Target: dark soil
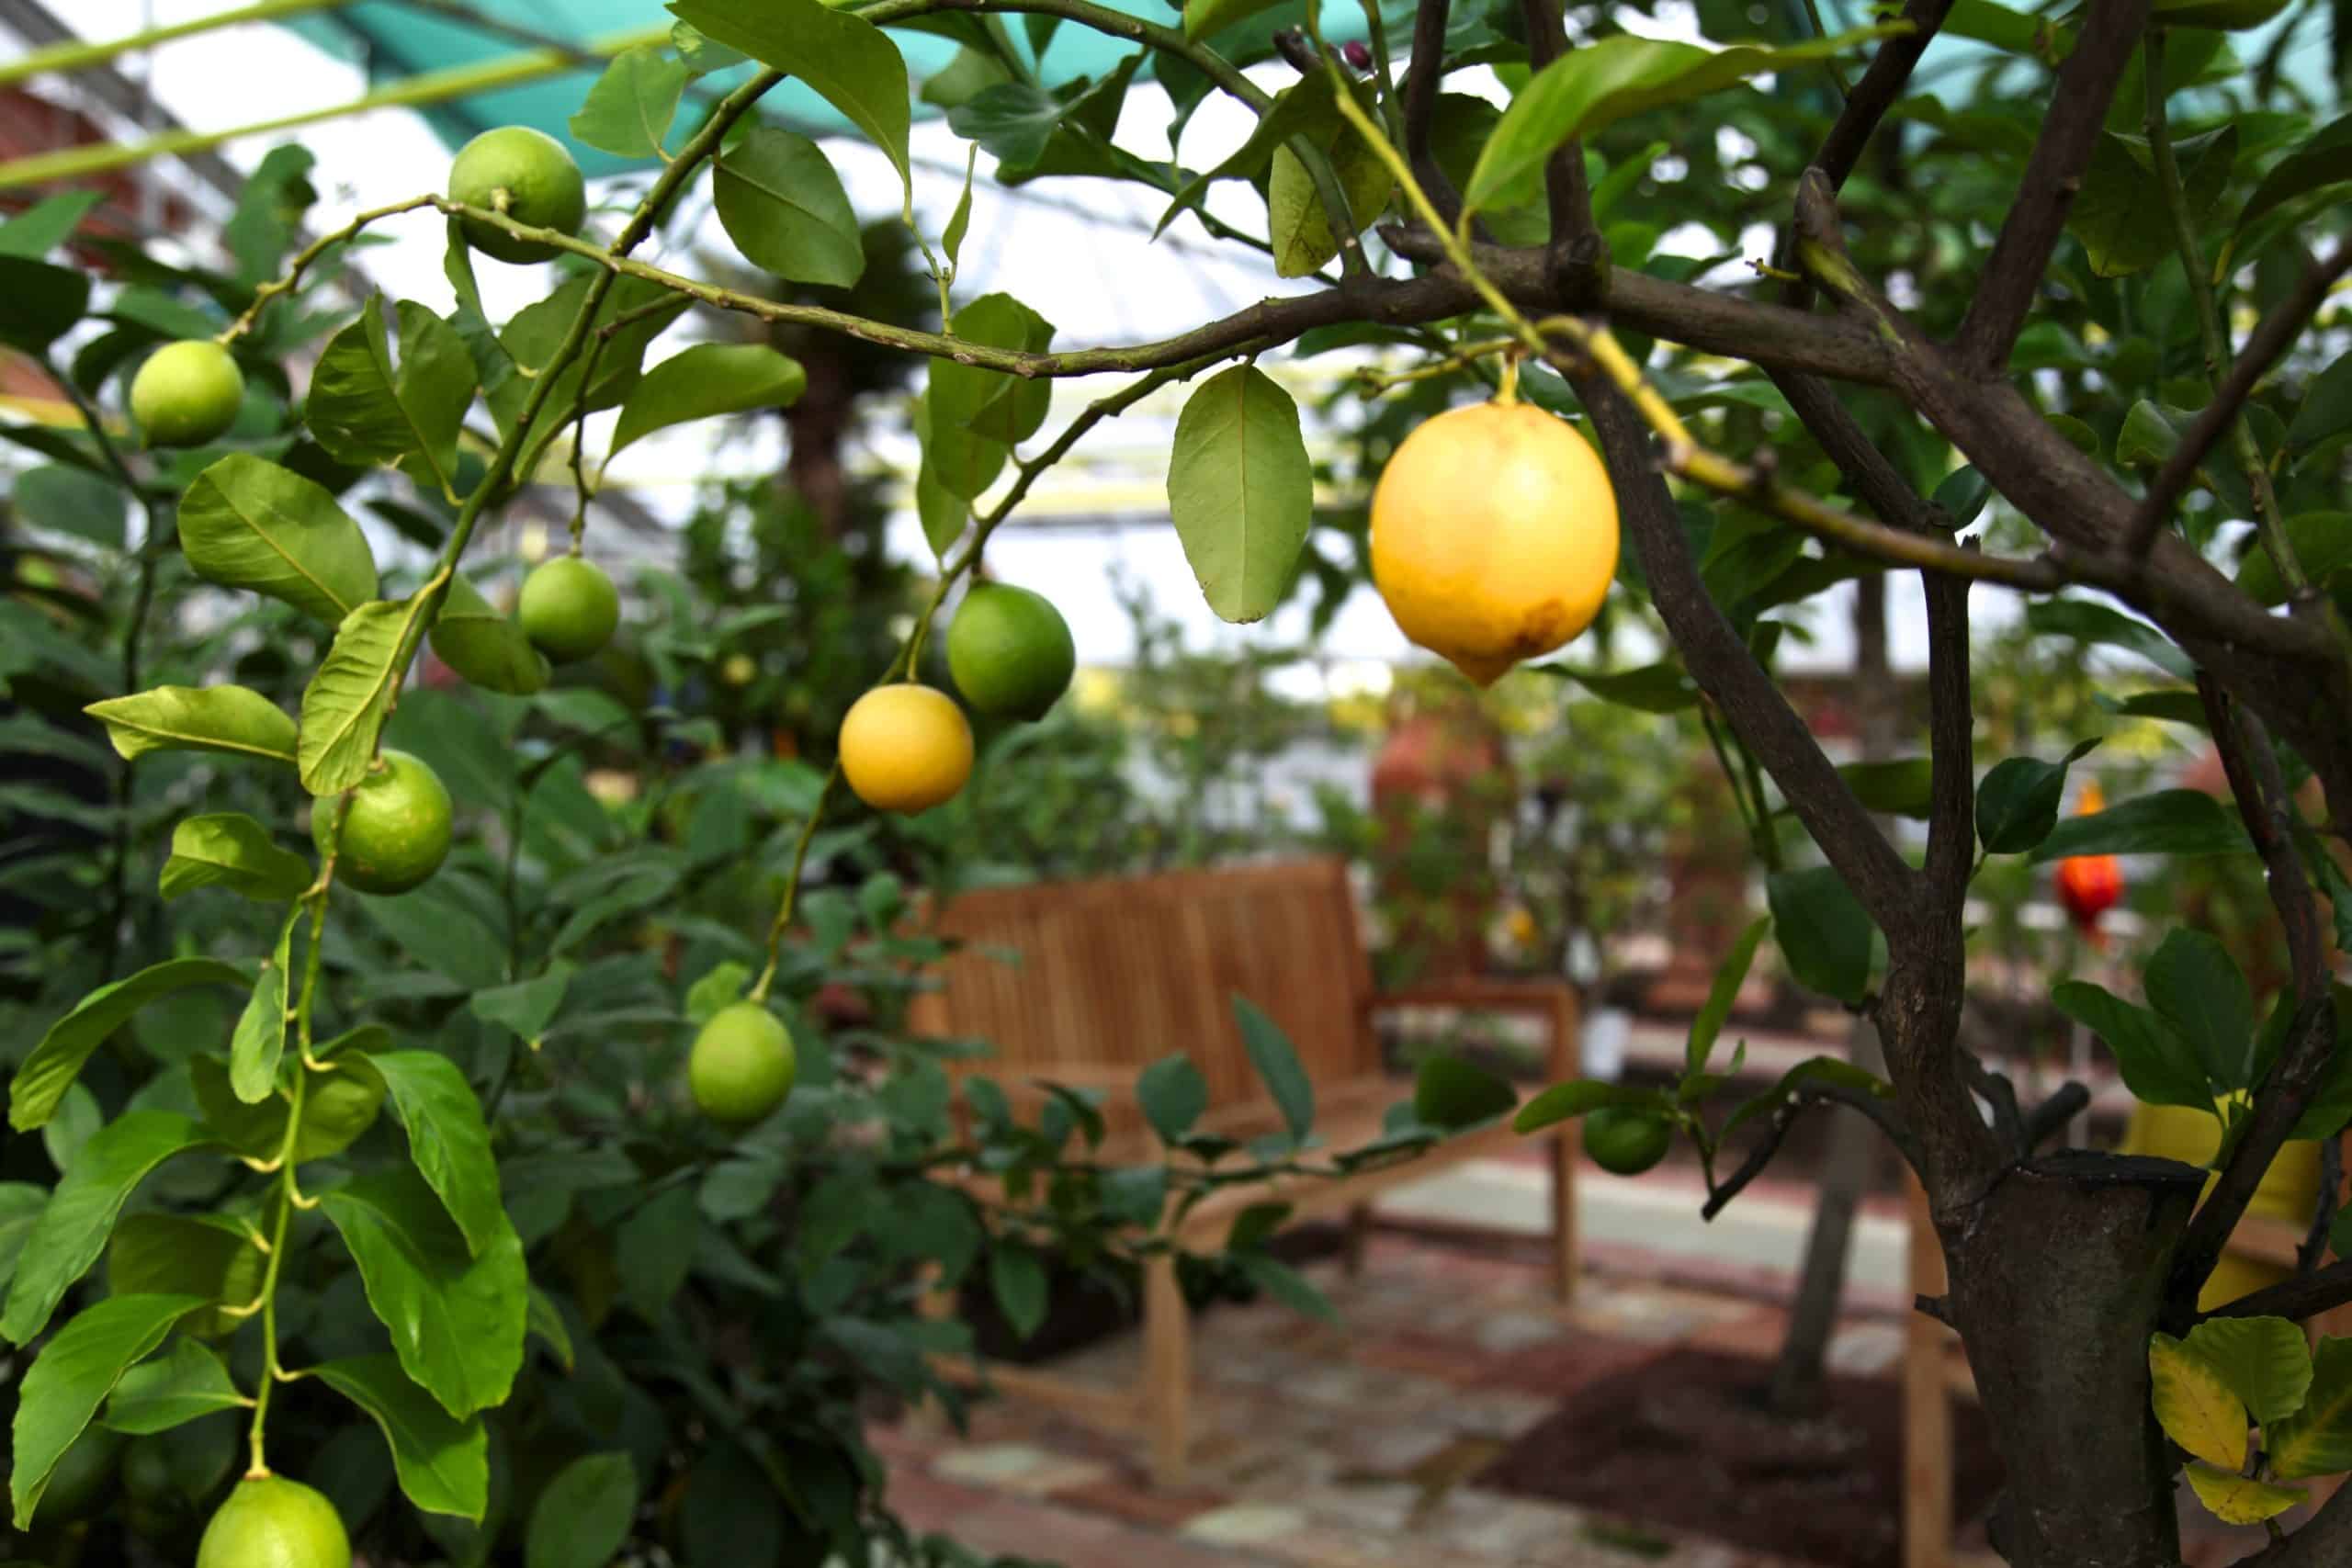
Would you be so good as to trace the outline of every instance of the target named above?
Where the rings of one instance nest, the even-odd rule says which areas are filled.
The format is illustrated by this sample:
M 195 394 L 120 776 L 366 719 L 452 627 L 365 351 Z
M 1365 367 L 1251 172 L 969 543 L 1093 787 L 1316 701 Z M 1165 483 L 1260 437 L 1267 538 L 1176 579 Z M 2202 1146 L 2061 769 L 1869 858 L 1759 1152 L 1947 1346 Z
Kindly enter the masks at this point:
M 1822 1413 L 1795 1420 L 1772 1416 L 1759 1403 L 1766 1363 L 1724 1353 L 1676 1350 L 1577 1390 L 1557 1412 L 1527 1432 L 1473 1483 L 1502 1492 L 1576 1505 L 1625 1520 L 1716 1538 L 1741 1547 L 1837 1568 L 1899 1568 L 1903 1463 L 1901 1389 L 1894 1380 L 1832 1379 Z M 1954 1401 L 1955 1506 L 1959 1520 L 1972 1520 L 1989 1505 L 2001 1482 L 2001 1468 L 1980 1408 Z

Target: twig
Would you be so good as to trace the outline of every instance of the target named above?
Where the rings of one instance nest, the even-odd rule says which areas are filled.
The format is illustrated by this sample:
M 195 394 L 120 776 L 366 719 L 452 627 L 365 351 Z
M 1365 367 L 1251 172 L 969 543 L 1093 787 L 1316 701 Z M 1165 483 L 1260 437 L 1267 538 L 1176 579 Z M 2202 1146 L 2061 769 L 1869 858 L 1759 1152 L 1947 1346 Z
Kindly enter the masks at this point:
M 1918 62 L 1941 28 L 1954 0 L 1908 0 L 1900 18 L 1912 24 L 1908 31 L 1891 34 L 1880 45 L 1869 67 L 1846 96 L 1844 106 L 1813 162 L 1827 175 L 1833 188 L 1842 187 L 1883 116 L 1901 96 Z
M 2048 1138 L 2056 1134 L 2089 1107 L 2091 1100 L 2090 1091 L 2079 1082 L 2068 1081 L 2026 1116 L 2023 1126 L 2024 1154 L 2030 1158 Z
M 1767 1168 L 1777 1154 L 1792 1125 L 1806 1108 L 1821 1103 L 1834 1103 L 1860 1112 L 1875 1123 L 1916 1171 L 1921 1169 L 1921 1155 L 1917 1144 L 1891 1103 L 1867 1091 L 1839 1084 L 1813 1082 L 1803 1084 L 1767 1118 L 1765 1134 L 1732 1175 L 1712 1188 L 1702 1212 L 1702 1218 L 1712 1220 Z
M 1562 252 L 1594 229 L 1584 151 L 1580 139 L 1570 139 L 1553 151 L 1544 166 L 1550 238 L 1554 248 Z M 1521 0 L 1522 25 L 1526 34 L 1531 71 L 1541 73 L 1566 53 L 1567 47 L 1561 0 Z
M 2256 1292 L 2199 1315 L 2213 1318 L 2275 1316 L 2301 1322 L 2352 1302 L 2352 1261 L 2343 1260 Z
M 374 222 L 434 205 L 435 197 L 421 196 L 358 213 L 343 227 L 321 235 L 295 255 L 285 276 L 260 284 L 246 307 L 214 340 L 225 346 L 252 330 L 261 312 L 271 299 L 296 289 L 309 268 L 334 246 L 349 242 Z
M 1975 1053 L 1961 1047 L 1957 1052 L 1962 1072 L 1977 1094 L 1986 1100 L 1992 1109 L 1995 1129 L 2006 1143 L 2021 1156 L 2030 1150 L 2015 1086 L 2006 1074 L 1988 1067 Z
M 2344 1174 L 2343 1140 L 2341 1133 L 2320 1141 L 2321 1166 L 2319 1190 L 2311 1227 L 2298 1251 L 2298 1268 L 2305 1275 L 2316 1270 L 2325 1255 L 2341 1193 Z
M 1430 144 L 1431 123 L 1442 80 L 1442 56 L 1449 15 L 1449 0 L 1419 0 L 1412 38 L 1410 64 L 1404 93 L 1404 150 L 1416 175 L 1448 227 L 1459 220 L 1460 197 L 1433 155 Z
M 1971 581 L 1966 575 L 1927 570 L 1921 580 L 1928 609 L 1930 768 L 1929 834 L 1923 870 L 1931 917 L 1957 928 L 1973 871 L 1974 844 L 1973 705 L 1971 691 L 1971 656 L 1968 598 Z

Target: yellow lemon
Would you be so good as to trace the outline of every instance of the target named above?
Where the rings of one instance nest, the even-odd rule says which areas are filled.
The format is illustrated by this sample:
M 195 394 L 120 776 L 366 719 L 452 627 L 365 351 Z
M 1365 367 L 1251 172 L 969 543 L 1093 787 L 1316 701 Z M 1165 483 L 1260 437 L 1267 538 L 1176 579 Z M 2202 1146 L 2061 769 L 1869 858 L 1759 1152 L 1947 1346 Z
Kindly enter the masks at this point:
M 1489 685 L 1515 663 L 1558 649 L 1590 625 L 1614 576 L 1619 548 L 1618 508 L 1606 470 L 1585 438 L 1562 420 L 1528 403 L 1492 401 L 1449 411 L 1422 423 L 1397 447 L 1377 481 L 1371 511 L 1372 567 L 1376 586 L 1399 627 L 1413 642 L 1443 656 L 1481 686 Z
M 974 741 L 967 719 L 951 698 L 936 689 L 911 682 L 876 687 L 861 696 L 844 717 L 839 736 L 839 755 L 847 783 L 862 801 L 876 809 L 907 813 L 922 812 L 954 796 L 968 779 L 974 758 Z
M 2120 1152 L 2176 1159 L 2200 1167 L 2211 1164 L 2221 1149 L 2222 1129 L 2218 1118 L 2193 1108 L 2133 1104 Z M 2288 1143 L 2261 1179 L 2247 1213 L 2302 1224 L 2307 1223 L 2316 1205 L 2321 1181 L 2320 1145 L 2307 1140 Z M 2249 1293 L 2290 1279 L 2293 1270 L 2256 1259 L 2226 1253 L 2206 1281 L 2199 1297 L 2199 1311 L 2211 1312 Z M 2224 1102 L 2242 1109 L 2248 1101 L 2242 1090 L 2224 1097 Z M 2207 1179 L 2205 1191 L 2209 1194 L 2219 1176 Z

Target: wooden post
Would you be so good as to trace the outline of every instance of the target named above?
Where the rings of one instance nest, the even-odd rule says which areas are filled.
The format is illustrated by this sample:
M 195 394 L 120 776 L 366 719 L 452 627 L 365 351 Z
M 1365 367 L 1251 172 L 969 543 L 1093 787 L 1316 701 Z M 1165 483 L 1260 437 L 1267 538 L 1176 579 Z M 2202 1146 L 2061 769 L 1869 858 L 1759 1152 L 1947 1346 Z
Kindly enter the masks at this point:
M 1904 1363 L 1905 1456 L 1903 1568 L 1947 1568 L 1953 1529 L 1953 1470 L 1950 1386 L 1945 1366 L 1952 1346 L 1950 1329 L 1916 1310 L 1907 1315 Z M 1910 1288 L 1916 1294 L 1939 1295 L 1947 1289 L 1944 1259 L 1923 1187 L 1906 1167 L 1905 1177 L 1909 1210 L 1908 1268 Z
M 1575 1172 L 1577 1155 L 1577 1140 L 1566 1132 L 1555 1134 L 1551 1140 L 1551 1169 L 1550 1189 L 1554 1272 L 1553 1288 L 1557 1303 L 1569 1304 L 1575 1296 L 1581 1261 L 1580 1240 L 1575 1195 Z
M 1184 1484 L 1189 1430 L 1190 1367 L 1188 1310 L 1177 1275 L 1174 1254 L 1155 1256 L 1145 1266 L 1145 1407 L 1150 1432 L 1153 1482 L 1162 1489 L 1175 1489 Z
M 1372 1205 L 1368 1202 L 1353 1204 L 1347 1211 L 1342 1264 L 1345 1275 L 1351 1279 L 1360 1276 L 1363 1270 L 1373 1216 Z

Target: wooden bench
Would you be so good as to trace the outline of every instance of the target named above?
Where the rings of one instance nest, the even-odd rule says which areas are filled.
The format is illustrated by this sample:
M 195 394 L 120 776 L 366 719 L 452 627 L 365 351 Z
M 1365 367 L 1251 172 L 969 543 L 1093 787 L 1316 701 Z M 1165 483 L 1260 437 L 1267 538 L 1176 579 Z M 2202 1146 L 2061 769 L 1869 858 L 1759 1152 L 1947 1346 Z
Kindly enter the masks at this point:
M 1137 1073 L 1172 1052 L 1188 1055 L 1207 1084 L 1211 1100 L 1198 1130 L 1247 1139 L 1283 1125 L 1245 1051 L 1231 1005 L 1237 993 L 1259 1006 L 1289 1035 L 1316 1089 L 1315 1137 L 1322 1151 L 1340 1152 L 1377 1139 L 1385 1111 L 1411 1091 L 1385 1072 L 1373 1023 L 1377 1010 L 1400 1004 L 1532 1014 L 1548 1029 L 1548 1078 L 1572 1077 L 1578 1068 L 1575 993 L 1561 983 L 1462 978 L 1375 995 L 1344 861 L 1320 859 L 965 893 L 943 908 L 937 929 L 959 944 L 910 1012 L 916 1034 L 986 1040 L 995 1054 L 959 1068 L 996 1078 L 1020 1112 L 1034 1111 L 1042 1080 L 1104 1091 L 1104 1161 L 1158 1161 L 1161 1153 L 1132 1095 Z M 989 1380 L 1003 1392 L 1048 1401 L 1113 1428 L 1148 1432 L 1155 1480 L 1181 1485 L 1189 1440 L 1190 1329 L 1172 1257 L 1148 1261 L 1143 1289 L 1145 1372 L 1140 1387 L 1111 1395 L 1033 1369 L 993 1368 Z M 1357 1262 L 1369 1201 L 1386 1189 L 1421 1179 L 1442 1166 L 1499 1152 L 1522 1142 L 1504 1122 L 1453 1136 L 1421 1157 L 1333 1179 L 1292 1178 L 1219 1190 L 1182 1219 L 1174 1236 L 1185 1250 L 1216 1250 L 1241 1209 L 1272 1199 L 1294 1204 L 1292 1218 L 1345 1213 L 1351 1223 L 1350 1267 Z M 1571 1144 L 1554 1137 L 1551 1161 L 1554 1288 L 1563 1302 L 1573 1292 L 1577 1269 Z

